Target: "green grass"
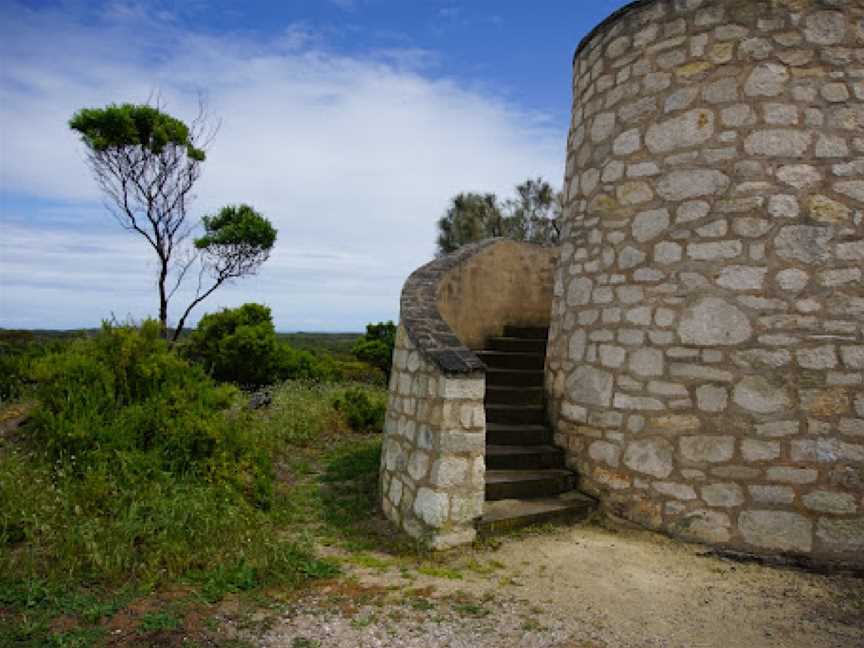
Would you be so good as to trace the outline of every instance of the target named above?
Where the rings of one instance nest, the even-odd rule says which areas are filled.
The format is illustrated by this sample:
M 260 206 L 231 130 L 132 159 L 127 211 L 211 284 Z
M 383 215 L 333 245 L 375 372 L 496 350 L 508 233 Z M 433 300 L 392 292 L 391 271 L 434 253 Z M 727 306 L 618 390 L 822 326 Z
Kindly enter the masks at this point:
M 347 386 L 289 382 L 274 389 L 272 406 L 250 412 L 241 393 L 213 404 L 224 409 L 200 433 L 205 445 L 181 437 L 190 427 L 172 431 L 151 423 L 181 420 L 156 401 L 157 418 L 148 418 L 146 409 L 124 413 L 111 396 L 104 407 L 78 402 L 76 413 L 62 407 L 33 415 L 33 422 L 9 435 L 0 431 L 0 646 L 99 645 L 111 620 L 119 614 L 136 614 L 143 643 L 178 634 L 188 609 L 212 609 L 227 597 L 260 597 L 263 592 L 291 590 L 339 574 L 338 563 L 315 556 L 317 545 L 336 545 L 357 551 L 404 547 L 383 535 L 376 511 L 380 434 L 356 434 L 335 405 Z M 149 607 L 140 602 L 161 601 L 179 588 L 183 605 Z M 59 394 L 58 401 L 89 398 L 90 391 L 79 386 Z M 202 624 L 203 645 L 229 645 Z M 47 375 L 60 390 L 71 373 Z M 364 390 L 378 400 L 385 398 L 383 389 L 365 386 Z M 112 436 L 120 411 L 125 428 L 122 436 Z M 90 367 L 87 353 L 66 368 Z M 196 387 L 175 393 L 171 398 L 194 396 Z M 159 385 L 158 362 L 149 364 Z M 177 463 L 177 452 L 186 453 L 187 461 Z M 150 429 L 167 436 L 148 437 Z M 164 398 L 154 386 L 153 398 Z M 72 345 L 94 344 L 89 339 Z

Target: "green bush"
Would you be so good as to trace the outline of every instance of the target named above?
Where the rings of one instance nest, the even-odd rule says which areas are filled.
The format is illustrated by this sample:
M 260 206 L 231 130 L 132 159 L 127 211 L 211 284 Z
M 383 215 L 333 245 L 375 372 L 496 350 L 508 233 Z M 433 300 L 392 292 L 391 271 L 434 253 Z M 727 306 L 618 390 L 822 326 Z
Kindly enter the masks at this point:
M 366 334 L 357 340 L 352 348 L 352 353 L 359 359 L 377 368 L 384 373 L 385 379 L 389 380 L 391 369 L 397 326 L 391 321 L 374 324 L 368 324 Z
M 278 378 L 280 359 L 280 348 L 276 336 L 270 309 L 260 304 L 248 303 L 240 307 L 204 315 L 184 346 L 188 355 L 203 365 L 206 371 L 219 381 L 230 382 L 246 387 L 255 387 L 273 383 Z
M 275 496 L 270 447 L 242 407 L 235 407 L 236 388 L 216 384 L 202 369 L 178 356 L 159 336 L 158 323 L 148 321 L 139 330 L 106 326 L 98 337 L 71 342 L 61 351 L 50 353 L 33 364 L 38 403 L 25 430 L 26 452 L 11 450 L 0 453 L 0 574 L 59 572 L 67 577 L 105 579 L 134 577 L 158 580 L 244 558 L 263 574 L 289 569 L 278 564 L 291 552 L 279 548 L 268 510 Z M 1 549 L 16 544 L 27 549 L 14 554 Z
M 31 332 L 7 330 L 0 332 L 0 406 L 26 398 L 31 384 L 31 366 L 36 359 L 44 355 L 51 350 L 61 348 L 62 342 L 51 342 L 39 341 Z
M 237 384 L 248 389 L 272 384 L 278 381 L 293 379 L 321 381 L 339 380 L 341 376 L 337 363 L 328 356 L 321 357 L 310 351 L 296 349 L 279 341 L 275 332 L 270 309 L 260 304 L 249 303 L 239 307 L 205 315 L 184 344 L 184 349 L 187 356 L 201 363 L 216 380 Z
M 386 411 L 386 401 L 380 394 L 370 392 L 359 387 L 352 387 L 345 390 L 334 400 L 334 408 L 343 414 L 349 426 L 357 432 L 382 432 Z

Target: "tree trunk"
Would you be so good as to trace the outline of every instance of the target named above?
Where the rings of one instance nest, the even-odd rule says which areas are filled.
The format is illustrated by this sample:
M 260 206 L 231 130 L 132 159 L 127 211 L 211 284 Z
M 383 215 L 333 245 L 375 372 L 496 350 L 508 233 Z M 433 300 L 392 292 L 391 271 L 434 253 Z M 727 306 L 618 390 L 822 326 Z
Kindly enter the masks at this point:
M 168 329 L 167 325 L 168 317 L 168 298 L 166 292 L 165 284 L 168 272 L 168 264 L 166 259 L 160 257 L 160 271 L 158 285 L 160 302 L 159 307 L 160 334 L 163 339 L 168 339 Z

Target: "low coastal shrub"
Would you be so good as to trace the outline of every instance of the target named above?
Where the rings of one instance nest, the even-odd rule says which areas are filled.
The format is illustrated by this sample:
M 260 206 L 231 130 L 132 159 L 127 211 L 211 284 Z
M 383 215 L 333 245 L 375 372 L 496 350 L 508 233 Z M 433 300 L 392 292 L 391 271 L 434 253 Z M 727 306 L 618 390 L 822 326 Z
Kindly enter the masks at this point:
M 358 432 L 382 432 L 386 411 L 386 398 L 378 391 L 371 391 L 358 386 L 347 388 L 338 395 L 334 401 L 334 407 L 344 415 L 349 427 Z
M 262 427 L 252 424 L 236 388 L 216 383 L 202 368 L 177 355 L 160 337 L 157 323 L 146 322 L 139 328 L 105 326 L 99 336 L 75 341 L 37 360 L 32 367 L 36 402 L 30 421 L 19 433 L 20 442 L 0 454 L 0 547 L 0 573 L 13 577 L 64 577 L 81 581 L 139 580 L 157 582 L 197 570 L 209 571 L 241 560 L 263 580 L 274 574 L 283 579 L 302 578 L 300 571 L 291 576 L 291 563 L 302 553 L 304 562 L 315 561 L 307 550 L 281 544 L 269 513 L 274 501 L 273 441 L 261 435 Z

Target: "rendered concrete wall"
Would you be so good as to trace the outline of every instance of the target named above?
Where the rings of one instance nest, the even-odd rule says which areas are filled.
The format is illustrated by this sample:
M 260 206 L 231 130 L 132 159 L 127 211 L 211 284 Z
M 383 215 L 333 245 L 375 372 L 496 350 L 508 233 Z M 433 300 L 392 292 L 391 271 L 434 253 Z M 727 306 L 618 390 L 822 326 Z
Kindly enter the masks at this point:
M 789 553 L 821 560 L 864 563 L 864 49 L 864 0 L 652 0 L 635 3 L 603 24 L 587 39 L 575 56 L 573 119 L 568 143 L 564 242 L 557 270 L 547 373 L 556 443 L 567 449 L 569 464 L 581 473 L 581 488 L 599 497 L 607 509 L 643 525 L 689 539 L 755 553 Z
M 554 273 L 559 248 L 502 240 L 451 270 L 442 280 L 438 294 L 438 308 L 441 315 L 464 345 L 471 349 L 482 349 L 489 337 L 501 334 L 502 325 L 547 327 L 550 319 Z

